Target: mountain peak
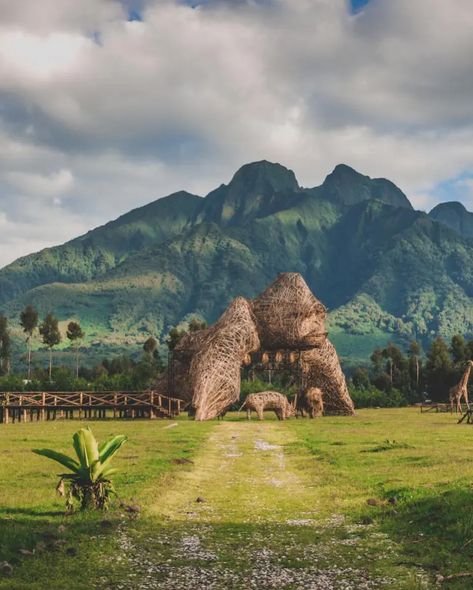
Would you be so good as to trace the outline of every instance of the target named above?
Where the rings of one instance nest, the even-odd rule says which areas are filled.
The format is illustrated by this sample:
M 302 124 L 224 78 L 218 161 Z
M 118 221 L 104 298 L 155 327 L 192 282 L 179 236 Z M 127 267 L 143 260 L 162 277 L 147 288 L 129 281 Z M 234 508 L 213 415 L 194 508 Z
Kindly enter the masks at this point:
M 237 224 L 249 219 L 265 216 L 288 206 L 293 202 L 294 196 L 300 192 L 300 188 L 293 171 L 281 165 L 263 160 L 243 165 L 235 174 L 228 185 L 222 185 L 207 196 L 197 217 L 198 221 L 210 221 L 224 225 Z
M 353 177 L 370 178 L 367 176 L 363 175 L 350 166 L 341 162 L 340 164 L 337 164 L 331 174 L 339 177 L 344 177 L 342 176 L 348 177 L 355 178 Z
M 325 197 L 330 200 L 348 205 L 352 205 L 365 200 L 378 200 L 390 205 L 397 207 L 402 207 L 412 209 L 412 206 L 405 194 L 392 182 L 383 178 L 377 178 L 373 179 L 368 176 L 361 174 L 351 167 L 345 164 L 338 164 L 334 169 L 332 173 L 327 176 L 321 188 Z
M 449 201 L 451 202 L 440 203 L 429 212 L 429 217 L 434 220 L 447 226 L 464 237 L 473 238 L 473 213 L 469 212 L 462 203 L 455 201 Z
M 429 215 L 434 215 L 439 212 L 447 211 L 455 212 L 461 214 L 469 213 L 465 207 L 461 202 L 457 201 L 449 201 L 447 202 L 441 203 L 437 205 L 430 211 Z
M 236 172 L 228 186 L 232 187 L 236 185 L 239 189 L 247 190 L 254 194 L 259 193 L 290 191 L 296 191 L 300 189 L 297 180 L 293 171 L 280 164 L 270 162 L 266 160 L 261 160 L 244 165 Z

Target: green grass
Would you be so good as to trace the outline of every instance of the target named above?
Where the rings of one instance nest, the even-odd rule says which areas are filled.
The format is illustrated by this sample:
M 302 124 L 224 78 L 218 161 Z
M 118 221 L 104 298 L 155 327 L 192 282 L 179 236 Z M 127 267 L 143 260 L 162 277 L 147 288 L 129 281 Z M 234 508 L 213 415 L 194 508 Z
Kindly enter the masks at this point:
M 53 494 L 58 472 L 54 464 L 32 454 L 30 448 L 50 446 L 67 452 L 71 435 L 78 427 L 78 422 L 9 425 L 0 427 L 0 561 L 7 560 L 15 566 L 12 578 L 0 578 L 0 589 L 29 590 L 72 588 L 102 588 L 130 590 L 137 588 L 229 588 L 308 587 L 316 580 L 324 588 L 362 587 L 401 590 L 436 588 L 436 577 L 472 570 L 473 542 L 471 441 L 473 428 L 456 424 L 456 417 L 448 414 L 421 414 L 414 409 L 362 410 L 357 416 L 278 422 L 268 415 L 264 424 L 232 414 L 224 422 L 196 423 L 183 418 L 171 429 L 166 421 L 121 422 L 115 421 L 91 423 L 97 438 L 125 432 L 130 439 L 117 456 L 117 466 L 123 470 L 116 480 L 116 488 L 124 501 L 142 506 L 140 518 L 132 519 L 118 507 L 107 514 L 64 516 L 62 501 Z M 448 590 L 473 588 L 473 578 L 458 578 L 441 584 Z M 23 555 L 19 549 L 35 550 L 35 555 Z M 175 462 L 187 458 L 193 462 Z
M 98 582 L 102 573 L 103 559 L 116 552 L 116 529 L 123 520 L 123 513 L 118 507 L 109 513 L 64 515 L 64 501 L 54 493 L 61 467 L 52 462 L 33 454 L 30 449 L 49 447 L 72 455 L 71 436 L 81 426 L 77 421 L 5 425 L 0 426 L 0 554 L 0 561 L 6 560 L 14 566 L 14 577 L 5 579 L 0 578 L 0 588 L 11 590 L 35 589 L 92 588 L 91 580 Z M 127 503 L 145 506 L 150 496 L 154 497 L 159 486 L 165 487 L 174 470 L 186 468 L 173 463 L 175 459 L 191 458 L 216 424 L 200 424 L 180 419 L 176 428 L 165 428 L 173 423 L 163 421 L 118 422 L 114 421 L 89 423 L 99 441 L 113 434 L 126 434 L 129 438 L 114 460 L 121 471 L 114 479 L 119 496 Z M 110 585 L 121 577 L 120 567 L 108 573 Z M 35 556 L 23 556 L 21 550 L 35 551 Z

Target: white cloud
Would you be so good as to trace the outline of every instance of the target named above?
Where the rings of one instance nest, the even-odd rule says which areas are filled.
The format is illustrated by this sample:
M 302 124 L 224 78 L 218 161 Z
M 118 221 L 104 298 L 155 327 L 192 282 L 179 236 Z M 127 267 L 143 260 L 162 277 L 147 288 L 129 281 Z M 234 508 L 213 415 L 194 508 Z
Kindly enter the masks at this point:
M 56 208 L 45 209 L 35 206 L 29 213 L 20 219 L 9 218 L 5 212 L 0 212 L 0 227 L 2 247 L 0 249 L 0 267 L 12 261 L 14 252 L 15 257 L 48 247 L 57 242 L 67 241 L 71 234 L 80 235 L 88 229 L 80 218 Z
M 126 13 L 132 3 L 115 0 L 26 0 L 20 3 L 0 2 L 0 209 L 12 224 L 18 224 L 46 198 L 55 215 L 62 215 L 61 237 L 50 231 L 48 215 L 38 221 L 51 244 L 174 190 L 185 189 L 202 194 L 228 180 L 241 163 L 264 158 L 283 163 L 294 170 L 303 186 L 317 185 L 338 162 L 345 162 L 370 175 L 389 177 L 408 193 L 418 207 L 429 208 L 435 201 L 435 185 L 473 170 L 473 76 L 473 13 L 470 0 L 433 1 L 429 0 L 374 0 L 357 16 L 349 14 L 345 0 L 276 0 L 269 2 L 210 2 L 196 10 L 174 0 L 139 1 L 144 22 L 127 22 Z M 10 258 L 45 244 L 40 238 L 10 247 Z
M 92 42 L 78 35 L 59 33 L 54 33 L 44 36 L 34 35 L 18 30 L 11 31 L 0 31 L 0 69 L 4 80 L 9 77 L 30 78 L 33 82 L 67 72 L 74 68 L 82 50 Z
M 74 180 L 73 176 L 69 170 L 63 169 L 48 175 L 36 174 L 32 174 L 24 172 L 7 172 L 5 176 L 7 181 L 13 189 L 17 189 L 31 196 L 58 197 L 56 196 L 63 194 L 71 188 Z

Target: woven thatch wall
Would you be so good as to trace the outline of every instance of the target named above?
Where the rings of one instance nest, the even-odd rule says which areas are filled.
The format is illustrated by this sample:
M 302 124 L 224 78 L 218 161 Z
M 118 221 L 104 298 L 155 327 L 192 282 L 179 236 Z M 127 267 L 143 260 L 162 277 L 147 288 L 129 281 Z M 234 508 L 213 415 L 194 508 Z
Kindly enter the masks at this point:
M 305 374 L 304 379 L 304 387 L 307 391 L 312 387 L 317 387 L 321 389 L 323 393 L 324 414 L 329 415 L 350 415 L 354 413 L 354 407 L 347 388 L 345 378 L 340 366 L 338 356 L 334 347 L 327 338 L 322 347 L 309 350 L 302 353 L 303 366 Z
M 204 420 L 214 418 L 232 403 L 239 399 L 240 391 L 240 370 L 242 362 L 248 353 L 258 350 L 260 344 L 252 311 L 249 302 L 240 296 L 232 302 L 216 324 L 207 330 L 200 343 L 200 350 L 193 355 L 189 371 L 190 381 L 193 393 L 192 404 L 196 410 L 196 420 Z
M 263 348 L 272 349 L 279 348 L 284 349 L 310 347 L 319 345 L 324 339 L 326 310 L 322 303 L 316 299 L 299 273 L 282 273 L 259 297 L 252 301 L 252 306 L 257 322 L 258 331 Z

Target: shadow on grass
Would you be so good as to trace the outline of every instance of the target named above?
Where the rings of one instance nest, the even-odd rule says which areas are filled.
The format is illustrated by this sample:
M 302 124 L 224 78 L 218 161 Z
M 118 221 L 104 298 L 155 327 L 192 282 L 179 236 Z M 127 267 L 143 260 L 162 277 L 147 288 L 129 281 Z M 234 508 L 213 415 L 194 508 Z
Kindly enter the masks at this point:
M 18 565 L 31 555 L 60 553 L 69 547 L 76 547 L 84 541 L 99 536 L 106 536 L 114 531 L 119 522 L 118 513 L 75 513 L 71 516 L 66 516 L 65 511 L 42 511 L 38 509 L 0 507 L 0 561 L 7 561 L 12 564 Z M 75 549 L 69 553 L 74 553 Z
M 408 563 L 419 565 L 445 576 L 462 572 L 473 572 L 473 512 L 471 508 L 473 504 L 473 489 L 465 487 L 459 487 L 437 492 L 423 489 L 421 493 L 407 489 L 391 490 L 389 495 L 397 498 L 397 504 L 392 508 L 384 508 L 378 519 L 380 528 L 399 543 Z M 473 577 L 454 579 L 443 584 L 443 588 L 459 589 L 473 588 Z
M 28 510 L 15 510 L 0 508 L 0 555 L 0 562 L 6 561 L 13 569 L 10 576 L 0 571 L 0 590 L 63 590 L 68 587 L 77 590 L 90 590 L 100 579 L 103 568 L 103 560 L 113 555 L 116 543 L 116 531 L 120 521 L 118 513 L 81 514 L 65 517 L 63 513 L 33 511 L 31 516 Z M 120 570 L 116 566 L 109 579 L 122 576 Z
M 31 516 L 39 518 L 46 517 L 58 517 L 65 516 L 65 511 L 42 511 L 37 509 L 31 508 L 10 508 L 0 507 L 0 521 L 4 517 L 18 515 Z

